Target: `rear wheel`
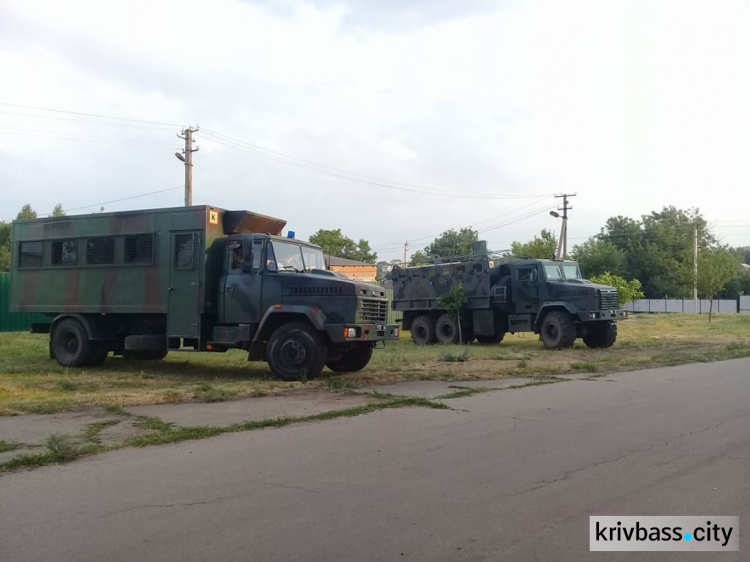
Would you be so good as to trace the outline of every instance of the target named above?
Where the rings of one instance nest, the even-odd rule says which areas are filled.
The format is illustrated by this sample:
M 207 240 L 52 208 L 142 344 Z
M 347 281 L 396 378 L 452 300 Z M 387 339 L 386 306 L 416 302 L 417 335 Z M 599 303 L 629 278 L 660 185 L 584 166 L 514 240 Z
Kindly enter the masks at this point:
M 552 349 L 570 348 L 574 343 L 576 338 L 576 329 L 575 324 L 567 312 L 556 310 L 547 313 L 542 322 L 540 335 L 543 342 L 546 347 Z
M 459 334 L 458 323 L 456 319 L 453 315 L 444 312 L 437 320 L 435 327 L 435 333 L 438 342 L 444 344 L 458 343 L 459 339 Z
M 417 345 L 426 345 L 435 342 L 435 319 L 427 315 L 421 315 L 413 320 L 411 327 L 411 333 L 412 341 Z
M 327 355 L 327 348 L 321 336 L 308 324 L 301 322 L 292 322 L 281 326 L 272 333 L 268 341 L 266 355 L 269 366 L 275 375 L 284 380 L 299 380 L 305 378 L 314 378 L 318 376 L 326 363 Z
M 615 343 L 617 336 L 617 325 L 613 322 L 602 322 L 597 324 L 594 326 L 587 326 L 587 333 L 583 338 L 584 343 L 591 348 L 609 348 Z
M 90 341 L 91 349 L 89 356 L 85 363 L 88 366 L 97 366 L 104 362 L 110 350 L 110 341 Z
M 332 371 L 339 372 L 354 372 L 362 370 L 370 361 L 373 353 L 373 346 L 369 343 L 357 343 L 350 349 L 343 353 L 340 359 L 328 361 L 326 364 Z
M 77 320 L 73 318 L 68 318 L 61 321 L 55 326 L 51 335 L 51 348 L 52 354 L 59 364 L 66 367 L 78 367 L 86 365 L 93 352 L 92 349 L 93 342 L 89 340 L 82 324 Z

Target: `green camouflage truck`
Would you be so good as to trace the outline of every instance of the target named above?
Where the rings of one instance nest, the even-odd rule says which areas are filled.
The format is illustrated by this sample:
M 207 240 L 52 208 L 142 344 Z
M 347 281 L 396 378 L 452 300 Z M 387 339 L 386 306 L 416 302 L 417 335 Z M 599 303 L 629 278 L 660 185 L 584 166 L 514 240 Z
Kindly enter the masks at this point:
M 577 338 L 582 338 L 587 346 L 597 348 L 611 347 L 615 342 L 617 334 L 616 320 L 626 317 L 626 312 L 620 308 L 617 290 L 613 287 L 596 284 L 584 279 L 576 262 L 532 259 L 491 259 L 487 253 L 485 241 L 474 244 L 472 257 L 417 267 L 394 268 L 391 274 L 393 285 L 393 309 L 403 313 L 403 329 L 411 330 L 412 340 L 419 345 L 457 342 L 459 338 L 458 320 L 440 304 L 438 297 L 449 292 L 454 285 L 461 282 L 467 300 L 461 315 L 461 330 L 464 341 L 476 340 L 480 343 L 500 343 L 506 333 L 531 332 L 538 334 L 546 347 L 558 349 L 571 347 Z
M 275 375 L 288 380 L 317 376 L 325 366 L 339 372 L 360 370 L 370 361 L 375 343 L 398 339 L 398 325 L 387 325 L 387 302 L 383 288 L 353 281 L 326 268 L 321 248 L 280 234 L 287 221 L 247 211 L 230 211 L 207 205 L 13 221 L 12 230 L 11 311 L 45 313 L 51 321 L 30 326 L 33 333 L 49 333 L 50 356 L 66 367 L 93 366 L 102 363 L 110 352 L 140 360 L 161 360 L 171 349 L 222 352 L 234 347 L 248 351 L 248 360 L 266 360 Z

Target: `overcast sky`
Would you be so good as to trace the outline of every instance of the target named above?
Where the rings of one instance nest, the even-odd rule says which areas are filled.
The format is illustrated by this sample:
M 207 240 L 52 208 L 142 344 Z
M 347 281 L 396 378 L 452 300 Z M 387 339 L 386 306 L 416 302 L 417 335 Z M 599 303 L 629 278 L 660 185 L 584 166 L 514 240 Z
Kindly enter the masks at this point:
M 635 218 L 666 205 L 700 208 L 724 243 L 750 246 L 750 2 L 743 0 L 665 1 L 377 0 L 260 1 L 132 0 L 128 2 L 33 0 L 0 0 L 0 220 L 10 220 L 26 202 L 43 215 L 59 202 L 67 209 L 108 211 L 182 205 L 184 176 L 184 166 L 175 158 L 181 126 L 197 125 L 193 203 L 251 210 L 283 218 L 303 240 L 320 228 L 341 228 L 350 238 L 367 238 L 382 259 L 400 258 L 407 239 L 412 254 L 446 229 L 472 226 L 497 251 L 548 228 L 559 230 L 559 221 L 549 216 L 559 193 L 573 193 L 568 246 L 598 232 L 608 217 L 620 214 Z M 116 117 L 108 120 L 68 112 Z M 148 196 L 110 202 L 156 191 Z

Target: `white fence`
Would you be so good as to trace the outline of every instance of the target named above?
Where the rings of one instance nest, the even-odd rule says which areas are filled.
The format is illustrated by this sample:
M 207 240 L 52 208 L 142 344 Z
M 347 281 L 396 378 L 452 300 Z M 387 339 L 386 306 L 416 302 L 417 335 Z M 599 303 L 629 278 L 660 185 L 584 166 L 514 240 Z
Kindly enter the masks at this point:
M 708 314 L 711 305 L 711 301 L 706 299 L 695 300 L 691 299 L 638 299 L 629 303 L 624 306 L 625 310 L 632 312 L 659 313 L 699 313 Z M 739 300 L 733 299 L 719 299 L 713 300 L 713 313 L 750 313 L 750 295 L 748 296 L 741 296 Z

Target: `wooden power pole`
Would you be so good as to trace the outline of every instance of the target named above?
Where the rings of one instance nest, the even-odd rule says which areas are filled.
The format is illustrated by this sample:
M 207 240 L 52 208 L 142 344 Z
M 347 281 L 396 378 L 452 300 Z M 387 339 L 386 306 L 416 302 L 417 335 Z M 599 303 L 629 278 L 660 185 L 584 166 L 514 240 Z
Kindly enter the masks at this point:
M 174 155 L 184 163 L 185 167 L 185 206 L 192 206 L 192 169 L 193 165 L 192 160 L 192 153 L 198 151 L 199 147 L 193 148 L 193 139 L 192 134 L 198 131 L 198 128 L 188 127 L 176 136 L 185 140 L 185 146 L 181 155 L 179 152 Z

